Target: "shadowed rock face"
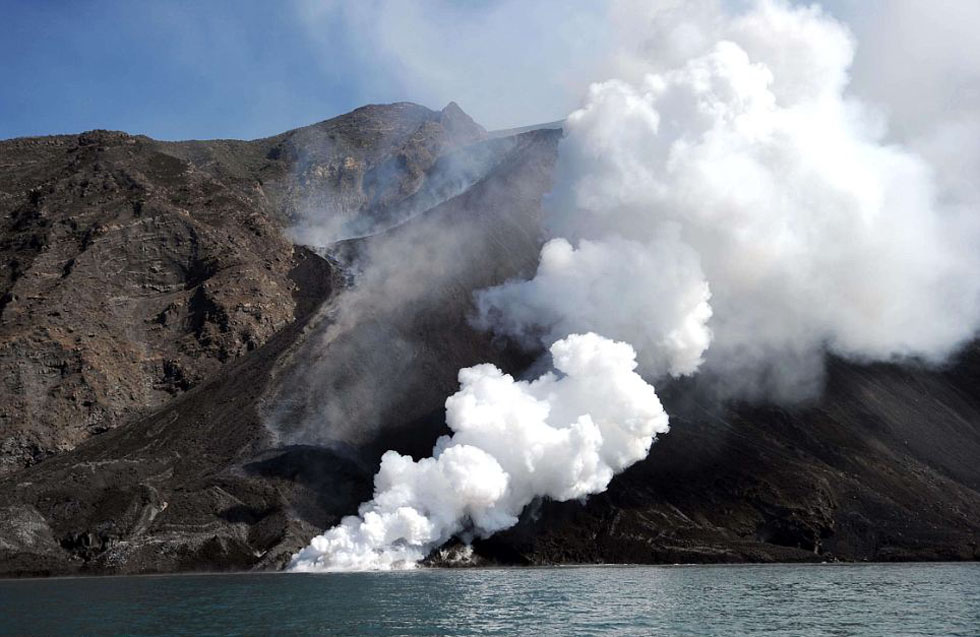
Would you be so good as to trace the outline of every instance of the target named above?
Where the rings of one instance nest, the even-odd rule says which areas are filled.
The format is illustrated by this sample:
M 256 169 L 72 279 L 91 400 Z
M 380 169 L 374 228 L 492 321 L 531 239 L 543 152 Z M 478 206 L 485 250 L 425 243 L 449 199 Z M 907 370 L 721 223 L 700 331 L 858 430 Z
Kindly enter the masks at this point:
M 549 189 L 560 129 L 490 137 L 453 104 L 439 112 L 399 103 L 372 107 L 265 140 L 166 143 L 110 132 L 0 142 L 0 252 L 3 292 L 0 320 L 0 463 L 0 574 L 120 573 L 273 568 L 371 495 L 373 473 L 385 448 L 425 456 L 444 427 L 442 407 L 461 367 L 488 360 L 516 375 L 537 357 L 469 328 L 473 290 L 534 272 L 540 241 L 540 200 Z M 980 522 L 980 349 L 974 346 L 946 371 L 830 362 L 827 389 L 820 401 L 795 408 L 714 405 L 691 382 L 659 389 L 672 416 L 672 430 L 655 445 L 651 457 L 615 479 L 608 492 L 581 503 L 538 502 L 514 529 L 476 544 L 479 560 L 505 563 L 742 561 L 852 559 L 976 559 Z M 311 250 L 294 246 L 284 229 L 300 227 L 312 238 L 326 225 L 359 237 Z
M 365 219 L 416 194 L 438 155 L 483 137 L 484 131 L 453 104 L 438 113 L 413 104 L 364 107 L 344 116 L 265 140 L 164 143 L 120 133 L 96 131 L 80 135 L 0 141 L 0 475 L 71 448 L 90 436 L 134 420 L 215 375 L 225 363 L 257 348 L 298 318 L 289 271 L 298 265 L 292 242 L 285 237 L 282 226 L 304 213 Z

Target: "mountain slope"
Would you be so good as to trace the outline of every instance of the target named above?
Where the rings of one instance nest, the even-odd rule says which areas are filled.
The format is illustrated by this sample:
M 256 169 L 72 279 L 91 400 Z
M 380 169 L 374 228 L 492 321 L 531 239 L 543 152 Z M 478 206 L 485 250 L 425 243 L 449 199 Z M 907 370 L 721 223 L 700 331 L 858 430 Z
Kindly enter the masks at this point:
M 283 228 L 306 217 L 364 219 L 415 194 L 439 154 L 483 138 L 485 132 L 453 104 L 439 112 L 406 103 L 362 108 L 347 115 L 265 140 L 160 143 L 145 137 L 99 130 L 75 136 L 0 141 L 0 427 L 0 475 L 24 466 L 141 416 L 215 374 L 224 364 L 261 345 L 297 318 L 289 272 L 298 262 Z
M 295 400 L 295 392 L 283 393 L 310 372 L 310 360 L 330 360 L 343 370 L 358 362 L 348 351 L 319 351 L 318 342 L 334 320 L 331 311 L 354 293 L 378 299 L 388 293 L 362 284 L 348 291 L 349 274 L 308 250 L 295 248 L 286 277 L 290 285 L 293 320 L 260 345 L 223 365 L 207 379 L 144 417 L 97 436 L 77 448 L 10 475 L 0 483 L 0 548 L 0 573 L 135 572 L 237 568 L 278 564 L 322 527 L 335 521 L 368 495 L 375 456 L 368 448 L 382 434 L 376 423 L 363 423 L 373 434 L 355 454 L 304 444 L 271 422 L 270 409 Z M 425 180 L 444 184 L 423 194 L 428 201 L 463 187 L 463 192 L 379 236 L 347 242 L 347 252 L 394 258 L 397 251 L 432 237 L 445 237 L 447 227 L 456 228 L 455 241 L 431 241 L 426 263 L 445 264 L 464 253 L 468 267 L 413 271 L 427 281 L 415 298 L 400 297 L 418 310 L 418 315 L 389 304 L 393 326 L 407 337 L 424 322 L 418 344 L 427 344 L 448 327 L 465 329 L 436 347 L 427 364 L 442 378 L 436 384 L 425 382 L 426 396 L 394 405 L 404 418 L 387 423 L 389 433 L 416 422 L 411 409 L 425 417 L 436 411 L 454 382 L 456 367 L 509 356 L 491 345 L 490 339 L 465 327 L 471 288 L 498 282 L 533 267 L 538 243 L 538 205 L 549 181 L 558 133 L 526 134 L 507 143 L 476 144 L 471 151 L 486 171 L 452 187 L 445 186 L 446 167 L 433 161 Z M 520 246 L 520 260 L 499 264 L 500 245 Z M 374 332 L 369 323 L 352 330 L 354 342 Z M 429 447 L 428 432 L 436 426 L 431 421 L 418 437 Z M 398 286 L 390 271 L 375 280 Z M 501 215 L 483 214 L 491 204 Z M 312 431 L 316 413 L 306 413 Z M 446 148 L 443 158 L 461 152 Z
M 588 562 L 634 562 L 647 563 L 827 560 L 974 560 L 980 558 L 980 410 L 977 392 L 980 350 L 975 344 L 949 370 L 933 371 L 882 364 L 867 366 L 831 361 L 827 388 L 818 403 L 789 409 L 764 406 L 742 406 L 719 411 L 716 406 L 699 404 L 686 390 L 669 392 L 664 402 L 672 416 L 672 430 L 654 445 L 649 458 L 614 479 L 607 493 L 590 499 L 585 506 L 548 503 L 517 527 L 478 546 L 477 552 L 489 558 L 516 563 Z
M 0 319 L 0 362 L 6 381 L 0 433 L 7 475 L 0 477 L 0 574 L 116 573 L 272 568 L 369 497 L 379 456 L 388 447 L 422 457 L 444 430 L 442 406 L 461 367 L 488 360 L 516 375 L 532 369 L 538 353 L 471 329 L 472 291 L 534 272 L 541 240 L 539 203 L 549 187 L 561 130 L 535 130 L 492 138 L 453 105 L 439 112 L 408 104 L 371 107 L 265 140 L 163 143 L 113 132 L 0 142 L 4 306 Z M 658 388 L 672 418 L 672 430 L 657 443 L 648 459 L 614 479 L 607 493 L 579 502 L 537 502 L 514 529 L 476 544 L 478 559 L 501 563 L 911 559 L 977 559 L 980 522 L 980 348 L 975 344 L 946 370 L 829 362 L 828 387 L 818 402 L 792 408 L 715 404 L 691 381 Z M 289 237 L 316 242 L 315 251 L 295 245 Z

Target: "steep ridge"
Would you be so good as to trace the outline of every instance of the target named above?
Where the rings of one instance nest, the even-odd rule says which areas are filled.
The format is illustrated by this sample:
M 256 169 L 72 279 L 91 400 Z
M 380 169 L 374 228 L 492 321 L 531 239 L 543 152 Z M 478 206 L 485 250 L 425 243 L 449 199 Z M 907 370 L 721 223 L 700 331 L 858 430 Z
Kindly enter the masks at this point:
M 267 139 L 254 141 L 160 142 L 105 130 L 70 136 L 0 141 L 0 396 L 0 476 L 141 416 L 214 375 L 225 364 L 262 345 L 297 317 L 289 271 L 299 263 L 282 227 L 308 219 L 367 219 L 417 193 L 437 158 L 458 146 L 482 139 L 485 132 L 452 103 L 439 113 L 410 103 L 363 107 L 343 116 Z

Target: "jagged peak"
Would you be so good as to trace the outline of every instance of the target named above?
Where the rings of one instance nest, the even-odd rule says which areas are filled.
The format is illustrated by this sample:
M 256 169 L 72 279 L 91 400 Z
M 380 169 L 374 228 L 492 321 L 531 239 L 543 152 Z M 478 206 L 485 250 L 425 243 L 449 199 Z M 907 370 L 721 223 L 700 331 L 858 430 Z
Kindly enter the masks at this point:
M 440 112 L 440 122 L 447 130 L 452 135 L 457 138 L 478 139 L 485 139 L 487 135 L 486 129 L 477 123 L 454 101 L 450 101 Z
M 450 101 L 441 111 L 443 115 L 462 115 L 468 117 L 468 116 L 455 101 Z

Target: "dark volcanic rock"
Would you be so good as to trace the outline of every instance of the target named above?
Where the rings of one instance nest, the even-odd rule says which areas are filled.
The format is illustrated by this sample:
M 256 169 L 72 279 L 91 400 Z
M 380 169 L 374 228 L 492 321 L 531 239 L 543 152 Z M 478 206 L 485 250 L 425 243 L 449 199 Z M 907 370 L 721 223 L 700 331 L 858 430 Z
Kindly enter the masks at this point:
M 182 570 L 218 570 L 249 567 L 297 531 L 303 538 L 313 530 L 285 517 L 286 502 L 270 476 L 249 466 L 271 442 L 255 407 L 257 399 L 285 353 L 308 322 L 314 308 L 307 295 L 323 300 L 337 282 L 329 265 L 308 251 L 300 251 L 299 264 L 289 273 L 298 288 L 294 302 L 300 313 L 297 319 L 252 353 L 226 365 L 215 378 L 195 387 L 147 417 L 92 438 L 75 449 L 8 476 L 0 484 L 0 508 L 13 508 L 31 522 L 30 546 L 36 557 L 25 561 L 24 550 L 7 538 L 25 535 L 18 524 L 0 526 L 0 573 L 151 572 Z M 45 539 L 54 538 L 56 550 Z
M 413 104 L 365 107 L 335 119 L 264 140 L 165 143 L 115 132 L 93 131 L 82 135 L 0 141 L 0 443 L 0 475 L 70 448 L 89 437 L 135 419 L 215 374 L 223 364 L 259 347 L 297 317 L 289 271 L 297 264 L 292 243 L 282 233 L 283 224 L 296 219 L 304 205 L 331 205 L 328 214 L 349 216 L 376 211 L 415 194 L 438 153 L 481 138 L 485 133 L 453 104 L 438 113 Z
M 380 453 L 387 448 L 424 456 L 444 429 L 442 403 L 456 388 L 457 368 L 488 360 L 517 375 L 537 357 L 469 327 L 473 290 L 534 272 L 540 243 L 540 200 L 550 186 L 560 129 L 490 137 L 453 103 L 440 112 L 405 103 L 364 107 L 344 116 L 264 140 L 163 142 L 111 132 L 0 142 L 0 475 L 0 574 L 120 573 L 276 568 L 317 533 L 368 499 Z M 725 408 L 708 401 L 691 382 L 659 389 L 672 416 L 672 431 L 656 443 L 650 458 L 617 477 L 607 492 L 582 503 L 537 502 L 514 529 L 476 544 L 474 557 L 454 546 L 431 563 L 692 562 L 859 559 L 977 559 L 980 526 L 980 348 L 976 344 L 946 371 L 829 361 L 828 387 L 820 401 L 790 409 L 747 405 Z M 284 230 L 296 224 L 314 231 L 343 228 L 349 240 L 311 250 L 293 245 Z
M 306 249 L 293 249 L 284 278 L 290 320 L 251 350 L 223 358 L 206 378 L 179 388 L 179 395 L 143 417 L 95 437 L 75 449 L 8 476 L 0 485 L 0 506 L 29 507 L 35 535 L 54 538 L 56 544 L 42 543 L 30 559 L 20 557 L 19 545 L 0 536 L 0 573 L 137 572 L 223 569 L 278 565 L 323 527 L 333 523 L 368 496 L 377 458 L 371 443 L 427 450 L 441 421 L 438 412 L 459 365 L 502 356 L 485 335 L 475 335 L 466 325 L 471 288 L 499 282 L 533 266 L 539 240 L 537 213 L 542 193 L 548 188 L 558 132 L 479 144 L 471 152 L 481 159 L 466 163 L 472 171 L 461 184 L 447 186 L 444 162 L 430 165 L 424 193 L 407 188 L 418 199 L 437 202 L 449 192 L 463 192 L 380 237 L 357 242 L 366 254 L 382 254 L 369 246 L 385 245 L 388 258 L 413 256 L 410 248 L 439 228 L 458 227 L 457 242 L 439 241 L 444 259 L 438 270 L 415 272 L 428 280 L 418 294 L 400 297 L 418 316 L 393 303 L 384 309 L 392 330 L 433 351 L 419 359 L 438 374 L 438 384 L 423 381 L 424 395 L 391 405 L 406 411 L 386 427 L 392 440 L 378 440 L 377 422 L 360 421 L 372 434 L 357 446 L 323 448 L 288 439 L 288 431 L 266 427 L 268 412 L 282 401 L 298 400 L 311 359 L 335 359 L 337 369 L 356 369 L 364 363 L 351 353 L 318 346 L 325 328 L 332 324 L 331 309 L 346 295 L 335 293 L 347 281 L 344 272 Z M 240 174 L 249 156 L 239 156 L 231 169 L 189 152 L 187 158 L 209 175 Z M 520 257 L 507 265 L 495 257 L 502 244 L 512 244 Z M 173 321 L 175 332 L 194 339 L 202 324 Z M 477 135 L 449 106 L 435 121 L 451 117 L 465 135 Z M 401 284 L 390 269 L 375 269 L 379 281 Z M 431 347 L 439 332 L 452 328 L 465 330 Z M 210 296 L 200 301 L 208 318 L 216 311 Z M 352 332 L 354 342 L 372 330 L 357 326 Z M 494 218 L 482 214 L 491 203 L 502 213 Z M 451 259 L 468 267 L 440 271 Z M 272 226 L 281 218 L 271 211 L 262 218 Z M 461 163 L 447 157 L 464 151 L 446 147 L 446 162 Z M 234 142 L 215 142 L 215 150 L 227 149 Z M 396 105 L 389 117 L 400 117 L 404 106 Z M 409 435 L 402 424 L 422 426 Z M 378 108 L 371 108 L 371 117 L 382 118 Z
M 651 563 L 860 560 L 974 560 L 980 558 L 980 468 L 980 405 L 973 380 L 980 365 L 980 350 L 975 346 L 949 371 L 932 371 L 885 365 L 861 366 L 831 360 L 827 390 L 817 403 L 792 409 L 743 406 L 723 411 L 689 402 L 682 391 L 664 399 L 672 418 L 672 430 L 658 441 L 647 459 L 615 478 L 607 492 L 584 503 L 543 503 L 514 529 L 478 544 L 477 554 L 510 563 L 611 562 Z
M 9 168 L 0 173 L 0 258 L 4 304 L 0 318 L 0 367 L 3 377 L 0 401 L 0 470 L 9 471 L 128 421 L 201 381 L 226 362 L 260 345 L 294 318 L 288 270 L 295 265 L 292 244 L 285 239 L 250 183 L 217 179 L 187 162 L 160 151 L 153 140 L 97 130 L 76 137 L 2 142 L 0 152 Z

